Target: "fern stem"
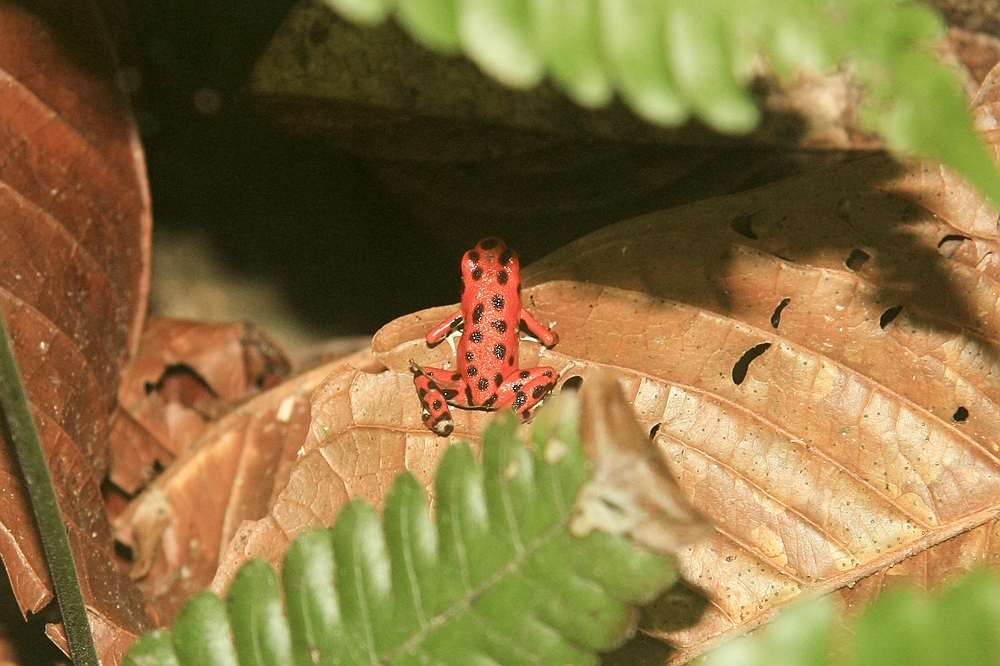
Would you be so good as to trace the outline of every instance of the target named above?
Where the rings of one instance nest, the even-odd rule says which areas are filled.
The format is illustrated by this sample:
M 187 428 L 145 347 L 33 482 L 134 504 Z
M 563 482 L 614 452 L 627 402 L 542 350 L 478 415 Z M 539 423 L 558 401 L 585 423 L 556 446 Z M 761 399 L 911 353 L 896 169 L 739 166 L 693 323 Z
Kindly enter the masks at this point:
M 8 431 L 18 459 L 39 528 L 41 539 L 63 621 L 71 654 L 76 666 L 99 666 L 73 555 L 52 479 L 16 360 L 3 309 L 0 307 L 0 399 Z

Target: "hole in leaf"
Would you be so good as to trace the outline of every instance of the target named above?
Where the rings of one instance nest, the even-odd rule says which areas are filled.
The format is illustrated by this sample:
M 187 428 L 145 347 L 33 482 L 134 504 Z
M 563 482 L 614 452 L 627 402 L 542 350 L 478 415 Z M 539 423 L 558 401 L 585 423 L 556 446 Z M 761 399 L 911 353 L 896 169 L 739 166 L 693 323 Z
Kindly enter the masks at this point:
M 969 415 L 968 409 L 963 406 L 959 406 L 954 413 L 952 418 L 955 423 L 963 423 L 967 422 Z
M 783 310 L 790 302 L 791 298 L 784 298 L 778 305 L 775 309 L 770 319 L 770 322 L 773 328 L 777 329 L 779 325 L 780 321 L 781 314 Z
M 733 220 L 731 224 L 732 229 L 741 235 L 752 240 L 757 240 L 758 236 L 754 232 L 752 228 L 752 222 L 753 216 L 749 214 L 747 215 L 743 215 Z
M 879 324 L 882 329 L 884 329 L 895 320 L 902 310 L 904 306 L 900 305 L 889 308 L 883 312 L 880 317 Z
M 962 249 L 965 241 L 972 241 L 972 238 L 959 234 L 949 234 L 941 238 L 937 247 L 940 255 L 947 258 L 952 257 Z
M 134 562 L 134 556 L 133 549 L 126 545 L 120 542 L 116 538 L 113 542 L 114 551 L 116 556 L 122 560 L 128 562 Z
M 571 376 L 565 380 L 562 386 L 562 390 L 578 390 L 582 386 L 583 382 L 583 377 L 579 376 Z
M 653 440 L 661 427 L 661 423 L 655 423 L 649 432 L 649 436 L 650 440 Z
M 199 374 L 196 370 L 186 363 L 178 363 L 167 366 L 156 383 L 146 382 L 143 389 L 147 395 L 157 392 L 165 403 L 177 402 L 187 407 L 191 407 L 200 401 L 209 398 L 219 398 L 207 380 Z
M 736 363 L 733 368 L 732 375 L 733 380 L 736 385 L 740 385 L 745 380 L 749 367 L 750 363 L 763 354 L 771 345 L 771 343 L 761 343 L 747 350 Z
M 958 234 L 948 234 L 943 237 L 939 242 L 937 246 L 939 249 L 943 246 L 948 243 L 958 243 L 969 240 L 973 240 L 969 237 L 964 235 Z
M 855 248 L 845 262 L 846 267 L 855 272 L 860 271 L 870 258 L 870 255 L 865 251 Z

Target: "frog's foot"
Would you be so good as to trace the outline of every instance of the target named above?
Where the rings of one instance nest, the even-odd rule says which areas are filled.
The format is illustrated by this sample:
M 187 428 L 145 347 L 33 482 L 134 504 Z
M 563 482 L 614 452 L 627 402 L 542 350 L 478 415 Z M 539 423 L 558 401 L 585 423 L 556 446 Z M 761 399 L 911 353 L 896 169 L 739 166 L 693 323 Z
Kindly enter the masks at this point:
M 422 368 L 411 361 L 410 370 L 414 375 L 414 384 L 417 390 L 422 406 L 422 420 L 429 429 L 439 436 L 446 437 L 450 435 L 454 428 L 453 419 L 448 404 L 452 400 L 458 395 L 458 389 L 451 386 L 457 382 L 453 379 L 456 374 L 440 368 Z
M 497 407 L 510 406 L 525 421 L 529 420 L 533 415 L 535 409 L 550 394 L 556 383 L 556 373 L 553 367 L 542 366 L 525 370 L 512 374 L 499 388 L 497 392 L 498 396 Z

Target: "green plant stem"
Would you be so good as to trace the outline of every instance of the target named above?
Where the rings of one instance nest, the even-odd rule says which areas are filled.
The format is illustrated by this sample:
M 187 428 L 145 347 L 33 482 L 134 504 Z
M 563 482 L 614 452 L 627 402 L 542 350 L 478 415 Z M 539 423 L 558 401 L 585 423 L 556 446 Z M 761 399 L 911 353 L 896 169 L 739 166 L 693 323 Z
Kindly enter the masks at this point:
M 54 486 L 15 357 L 3 310 L 0 307 L 0 402 L 33 508 L 63 621 L 72 658 L 77 666 L 99 666 L 73 555 Z

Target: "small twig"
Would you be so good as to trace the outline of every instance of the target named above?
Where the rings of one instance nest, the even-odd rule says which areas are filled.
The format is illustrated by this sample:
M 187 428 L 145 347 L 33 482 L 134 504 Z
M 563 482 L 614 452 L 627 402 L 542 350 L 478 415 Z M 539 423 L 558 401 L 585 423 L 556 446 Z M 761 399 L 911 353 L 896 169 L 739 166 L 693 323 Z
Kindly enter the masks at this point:
M 71 654 L 76 666 L 99 666 L 99 664 L 67 531 L 58 503 L 57 496 L 15 357 L 3 310 L 0 307 L 0 403 L 23 475 L 40 532 L 43 546 L 61 613 Z

